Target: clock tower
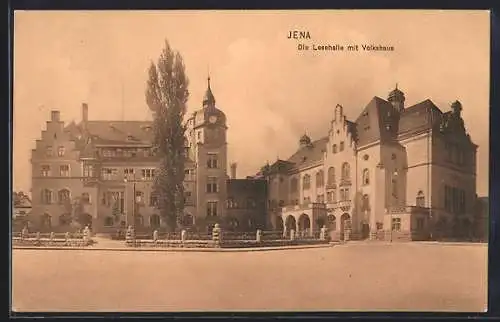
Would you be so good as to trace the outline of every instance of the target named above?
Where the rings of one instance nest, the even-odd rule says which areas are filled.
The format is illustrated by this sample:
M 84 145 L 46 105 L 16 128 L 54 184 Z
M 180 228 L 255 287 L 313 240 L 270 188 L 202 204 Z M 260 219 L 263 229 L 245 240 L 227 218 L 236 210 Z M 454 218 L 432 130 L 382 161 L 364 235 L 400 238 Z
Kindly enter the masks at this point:
M 212 92 L 210 81 L 210 77 L 208 77 L 207 87 L 202 104 L 202 108 L 194 113 L 192 119 L 188 122 L 190 129 L 188 129 L 191 143 L 191 153 L 196 165 L 196 226 L 200 229 L 211 229 L 215 223 L 223 223 L 226 215 L 227 185 L 227 146 L 226 135 L 227 131 L 226 116 L 221 110 L 217 108 L 215 98 Z

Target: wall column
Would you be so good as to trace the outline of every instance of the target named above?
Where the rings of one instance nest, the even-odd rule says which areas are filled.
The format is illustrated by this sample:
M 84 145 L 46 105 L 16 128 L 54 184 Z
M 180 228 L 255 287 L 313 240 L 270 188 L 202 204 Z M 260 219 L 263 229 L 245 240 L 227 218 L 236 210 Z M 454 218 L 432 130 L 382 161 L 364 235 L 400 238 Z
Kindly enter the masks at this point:
M 386 182 L 385 169 L 382 164 L 378 164 L 374 170 L 374 188 L 372 194 L 372 207 L 369 213 L 370 239 L 376 239 L 377 229 L 376 225 L 377 221 L 384 222 L 384 218 L 386 205 Z M 384 224 L 384 232 L 391 229 L 390 224 L 388 228 Z

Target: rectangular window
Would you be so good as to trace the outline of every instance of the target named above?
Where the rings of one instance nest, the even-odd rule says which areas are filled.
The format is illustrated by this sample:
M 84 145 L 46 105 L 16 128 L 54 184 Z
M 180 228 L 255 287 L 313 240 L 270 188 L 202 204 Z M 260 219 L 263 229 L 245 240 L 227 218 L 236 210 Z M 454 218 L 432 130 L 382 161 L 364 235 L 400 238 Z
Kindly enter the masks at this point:
M 145 180 L 153 180 L 153 179 L 155 176 L 155 169 L 142 169 L 141 173 L 142 175 L 142 179 Z
M 214 168 L 212 169 L 218 168 L 218 158 L 217 154 L 211 153 L 209 153 L 207 159 L 207 167 L 210 168 Z
M 69 177 L 70 175 L 69 169 L 69 165 L 61 165 L 60 168 L 60 176 L 63 177 Z
M 65 155 L 65 150 L 64 146 L 59 146 L 58 149 L 58 156 L 61 157 Z
M 117 178 L 118 173 L 118 169 L 112 168 L 102 168 L 101 171 L 101 176 L 103 180 L 116 180 Z
M 84 176 L 85 177 L 94 177 L 94 166 L 92 165 L 84 165 L 84 170 L 83 168 Z
M 132 175 L 134 174 L 134 169 L 132 168 L 125 168 L 124 171 L 125 176 Z
M 392 231 L 401 231 L 401 218 L 392 218 Z
M 216 217 L 217 215 L 217 202 L 215 201 L 210 201 L 208 202 L 207 203 L 207 217 Z
M 49 165 L 42 165 L 41 168 L 41 176 L 45 177 L 49 177 L 51 174 L 51 169 Z
M 209 193 L 216 193 L 218 192 L 217 177 L 208 177 L 207 182 L 206 192 Z
M 150 201 L 149 203 L 151 207 L 155 207 L 159 206 L 159 199 L 157 194 L 155 193 L 151 193 L 150 197 Z
M 49 157 L 53 155 L 53 153 L 52 146 L 47 146 L 46 149 L 46 156 L 50 156 Z
M 342 142 L 344 141 L 340 142 L 340 146 L 339 147 L 340 151 L 343 151 L 344 149 L 344 142 Z

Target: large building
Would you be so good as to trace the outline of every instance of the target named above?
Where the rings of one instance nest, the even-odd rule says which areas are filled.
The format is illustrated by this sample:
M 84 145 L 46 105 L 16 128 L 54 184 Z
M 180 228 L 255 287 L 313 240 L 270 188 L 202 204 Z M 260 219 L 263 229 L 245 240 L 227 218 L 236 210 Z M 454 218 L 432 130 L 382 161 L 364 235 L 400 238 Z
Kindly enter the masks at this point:
M 73 218 L 77 218 L 81 225 L 90 225 L 95 232 L 109 232 L 133 224 L 138 229 L 160 229 L 166 225 L 159 215 L 158 198 L 154 191 L 153 184 L 160 158 L 152 143 L 153 135 L 151 122 L 127 121 L 90 121 L 88 104 L 82 104 L 82 122 L 66 124 L 60 120 L 60 111 L 51 111 L 51 118 L 32 152 L 32 192 L 33 200 L 32 223 L 42 230 L 68 230 Z M 236 179 L 236 164 L 232 165 L 232 179 L 227 172 L 227 135 L 226 115 L 216 106 L 208 78 L 208 86 L 201 107 L 187 121 L 185 179 L 185 209 L 182 219 L 183 227 L 210 230 L 215 223 L 221 223 L 232 229 L 255 229 L 264 225 L 267 211 L 265 201 L 266 181 L 258 179 Z M 231 200 L 241 200 L 237 204 Z
M 269 187 L 269 218 L 276 229 L 294 230 L 304 234 L 312 234 L 324 225 L 328 226 L 333 238 L 338 239 L 350 238 L 373 239 L 422 239 L 446 237 L 459 237 L 470 233 L 473 219 L 476 191 L 476 146 L 468 135 L 461 115 L 462 105 L 456 100 L 451 106 L 451 111 L 442 112 L 430 99 L 411 106 L 405 106 L 405 94 L 396 87 L 385 100 L 375 96 L 362 111 L 355 121 L 347 120 L 342 106 L 337 105 L 326 136 L 312 141 L 305 133 L 298 142 L 298 149 L 288 160 L 279 160 L 264 167 L 259 176 L 267 179 Z

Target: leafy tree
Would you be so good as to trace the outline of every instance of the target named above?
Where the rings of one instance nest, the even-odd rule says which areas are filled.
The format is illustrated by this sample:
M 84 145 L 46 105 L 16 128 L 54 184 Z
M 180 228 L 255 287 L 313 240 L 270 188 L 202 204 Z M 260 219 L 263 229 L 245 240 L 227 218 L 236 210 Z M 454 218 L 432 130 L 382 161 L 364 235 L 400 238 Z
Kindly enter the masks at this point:
M 173 232 L 179 223 L 184 209 L 184 189 L 183 185 L 185 156 L 184 147 L 185 131 L 184 118 L 186 110 L 186 104 L 189 96 L 188 87 L 189 82 L 185 72 L 185 68 L 182 57 L 179 52 L 173 50 L 166 39 L 165 45 L 156 64 L 152 61 L 149 70 L 146 93 L 146 101 L 153 115 L 154 145 L 161 159 L 158 173 L 155 177 L 155 192 L 159 199 L 159 206 L 160 214 L 166 222 L 169 229 Z

